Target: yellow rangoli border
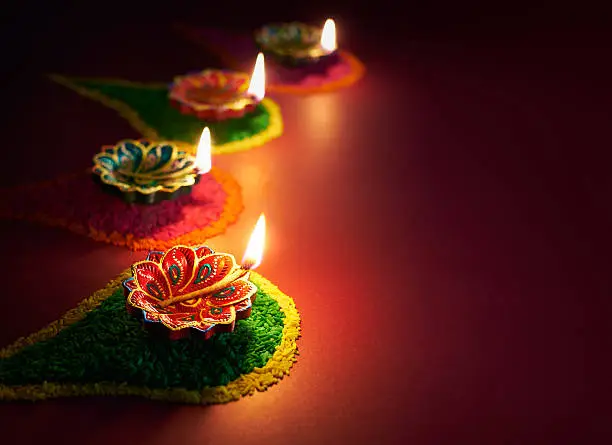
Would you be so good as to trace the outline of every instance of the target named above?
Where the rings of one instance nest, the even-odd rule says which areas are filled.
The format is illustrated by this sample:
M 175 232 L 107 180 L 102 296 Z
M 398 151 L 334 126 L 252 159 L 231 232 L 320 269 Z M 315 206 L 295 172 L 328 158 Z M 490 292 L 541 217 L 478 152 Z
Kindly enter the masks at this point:
M 16 220 L 25 220 L 43 224 L 53 227 L 61 227 L 78 234 L 87 236 L 95 240 L 104 242 L 119 246 L 125 246 L 134 251 L 145 250 L 166 250 L 175 245 L 180 244 L 192 245 L 201 243 L 225 232 L 228 227 L 236 222 L 244 207 L 240 185 L 230 174 L 214 166 L 210 172 L 213 177 L 221 186 L 226 195 L 226 199 L 218 219 L 210 222 L 207 226 L 196 229 L 171 239 L 165 240 L 160 240 L 153 238 L 138 238 L 131 234 L 126 235 L 115 231 L 110 233 L 98 230 L 94 228 L 62 218 L 53 218 L 43 213 L 27 214 L 14 214 L 0 211 L 0 217 Z M 23 188 L 28 188 L 40 186 L 52 186 L 57 179 L 24 186 Z M 10 189 L 3 189 L 2 193 L 10 193 Z
M 152 88 L 167 87 L 162 83 L 142 83 L 118 79 L 102 78 L 70 78 L 56 74 L 48 74 L 51 80 L 68 88 L 83 96 L 98 102 L 109 108 L 115 110 L 118 114 L 129 122 L 131 126 L 139 132 L 146 138 L 153 140 L 161 140 L 156 130 L 145 123 L 141 118 L 137 111 L 124 102 L 107 96 L 97 91 L 79 85 L 74 82 L 78 80 L 104 82 L 136 88 Z M 280 108 L 274 101 L 268 98 L 264 98 L 261 103 L 269 114 L 269 125 L 264 130 L 245 139 L 213 146 L 213 154 L 217 155 L 234 153 L 251 149 L 263 145 L 269 141 L 281 136 L 283 132 L 283 123 Z M 186 143 L 182 141 L 168 141 L 191 153 L 195 153 L 196 149 L 195 145 Z
M 252 372 L 243 375 L 226 385 L 207 388 L 201 391 L 176 388 L 168 389 L 155 389 L 104 382 L 93 384 L 63 384 L 47 382 L 36 385 L 8 386 L 0 384 L 0 400 L 13 401 L 23 400 L 34 401 L 60 397 L 93 396 L 138 396 L 154 400 L 191 404 L 210 404 L 227 403 L 255 393 L 255 391 L 264 391 L 290 373 L 290 369 L 297 360 L 297 340 L 300 336 L 300 316 L 293 299 L 282 292 L 272 283 L 259 274 L 251 271 L 251 278 L 260 289 L 275 300 L 285 315 L 281 341 L 270 360 L 261 368 L 255 368 Z M 62 317 L 34 334 L 19 339 L 0 351 L 0 358 L 6 358 L 18 352 L 25 347 L 53 337 L 65 328 L 85 317 L 87 313 L 96 308 L 122 285 L 122 281 L 132 276 L 128 268 L 101 289 L 79 303 L 79 305 L 65 313 Z

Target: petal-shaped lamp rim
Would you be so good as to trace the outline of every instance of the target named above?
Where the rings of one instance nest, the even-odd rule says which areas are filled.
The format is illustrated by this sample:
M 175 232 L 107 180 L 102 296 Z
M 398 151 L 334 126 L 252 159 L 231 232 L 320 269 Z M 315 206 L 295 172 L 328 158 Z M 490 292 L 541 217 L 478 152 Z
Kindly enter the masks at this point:
M 176 105 L 180 106 L 182 110 L 191 110 L 193 114 L 205 112 L 213 113 L 222 117 L 224 112 L 234 112 L 238 113 L 243 110 L 250 111 L 261 101 L 247 93 L 248 83 L 250 79 L 250 75 L 246 73 L 237 71 L 220 69 L 206 69 L 201 71 L 187 74 L 175 77 L 173 82 L 169 88 L 169 100 Z M 191 80 L 199 78 L 207 78 L 216 74 L 244 81 L 247 85 L 242 95 L 237 89 L 237 98 L 225 103 L 211 103 L 195 101 L 186 98 L 181 88 L 188 90 L 199 88 L 191 84 Z M 220 88 L 219 91 L 227 91 Z
M 151 141 L 144 139 L 124 139 L 113 145 L 103 146 L 100 152 L 93 156 L 93 162 L 92 173 L 96 180 L 105 186 L 115 189 L 123 194 L 134 194 L 146 196 L 145 202 L 150 201 L 156 202 L 168 198 L 160 194 L 168 194 L 173 195 L 180 191 L 186 192 L 190 191 L 192 186 L 198 183 L 200 175 L 194 170 L 179 177 L 178 181 L 168 182 L 163 182 L 153 186 L 146 186 L 118 180 L 114 175 L 117 170 L 110 168 L 99 160 L 104 157 L 116 158 L 118 164 L 118 150 L 126 144 L 131 143 L 140 147 L 144 143 L 148 153 L 157 147 L 164 146 L 170 146 L 173 150 L 173 154 L 170 160 L 190 160 L 195 164 L 195 158 L 171 142 L 163 141 Z M 159 197 L 153 196 L 160 193 Z M 174 196 L 169 197 L 171 200 Z
M 303 63 L 314 63 L 335 53 L 336 51 L 329 52 L 321 46 L 320 41 L 322 29 L 316 26 L 294 21 L 295 22 L 285 22 L 271 23 L 258 28 L 254 33 L 254 39 L 256 44 L 260 50 L 276 59 L 282 63 L 296 64 Z M 284 46 L 286 45 L 275 45 L 263 37 L 266 30 L 273 29 L 289 29 L 297 28 L 306 32 L 312 38 L 305 42 L 305 48 L 298 49 Z M 277 39 L 280 42 L 285 41 Z
M 197 252 L 200 248 L 208 246 L 190 246 L 178 245 L 166 251 L 150 251 L 145 260 L 134 263 L 130 269 L 132 272 L 130 277 L 122 281 L 123 292 L 126 298 L 126 307 L 128 311 L 134 315 L 141 317 L 146 326 L 162 326 L 169 331 L 189 333 L 192 328 L 199 332 L 205 334 L 204 338 L 207 339 L 218 332 L 230 332 L 234 330 L 235 321 L 248 317 L 252 308 L 252 301 L 256 298 L 257 288 L 251 281 L 250 283 L 253 287 L 247 296 L 234 304 L 228 306 L 233 313 L 233 317 L 225 323 L 203 323 L 210 324 L 211 328 L 202 329 L 197 326 L 202 325 L 202 321 L 192 321 L 186 322 L 184 326 L 178 327 L 168 325 L 158 313 L 152 312 L 157 315 L 156 320 L 147 319 L 147 314 L 151 313 L 146 309 L 136 305 L 129 299 L 134 291 L 144 292 L 139 285 L 132 285 L 135 281 L 134 270 L 140 264 L 147 262 L 153 262 L 161 266 L 164 256 L 167 252 L 175 248 L 186 248 L 193 251 L 198 261 L 213 255 L 223 255 L 231 258 L 232 264 L 237 265 L 235 258 L 232 254 L 215 252 L 209 248 L 211 252 L 201 257 L 197 257 Z M 238 310 L 237 307 L 248 300 L 248 305 Z M 159 259 L 151 259 L 154 255 Z

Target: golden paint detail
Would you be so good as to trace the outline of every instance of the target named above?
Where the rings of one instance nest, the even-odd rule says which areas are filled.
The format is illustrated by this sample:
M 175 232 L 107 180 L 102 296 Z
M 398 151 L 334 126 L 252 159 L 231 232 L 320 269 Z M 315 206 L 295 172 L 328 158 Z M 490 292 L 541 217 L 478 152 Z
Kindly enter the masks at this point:
M 148 318 L 157 320 L 166 328 L 176 331 L 190 327 L 206 330 L 212 325 L 223 324 L 235 324 L 237 313 L 236 308 L 256 294 L 257 288 L 252 282 L 244 278 L 250 273 L 238 266 L 233 255 L 225 253 L 213 252 L 198 254 L 203 250 L 183 245 L 177 245 L 164 253 L 161 257 L 151 258 L 134 263 L 131 267 L 133 279 L 128 287 L 130 291 L 127 300 L 129 306 L 145 312 Z M 170 275 L 172 268 L 171 264 L 177 266 L 179 275 L 186 280 L 182 287 L 176 288 Z M 235 286 L 229 295 L 220 300 L 214 294 L 231 286 Z M 202 270 L 210 271 L 202 280 L 195 270 Z M 190 321 L 183 320 L 179 322 L 175 319 L 166 316 L 180 315 Z M 221 309 L 221 313 L 215 315 L 210 308 Z M 179 251 L 184 260 L 176 260 Z M 194 304 L 181 304 L 186 301 L 194 301 Z M 185 306 L 195 308 L 186 311 Z M 154 292 L 149 289 L 150 285 L 154 286 Z
M 229 273 L 229 274 L 220 281 L 206 288 L 183 295 L 174 296 L 166 300 L 160 301 L 159 307 L 164 308 L 177 303 L 181 303 L 196 298 L 201 298 L 206 295 L 212 294 L 222 290 L 240 280 L 245 281 L 244 278 L 249 272 L 242 269 L 236 266 Z
M 66 219 L 50 217 L 42 213 L 24 214 L 18 214 L 6 213 L 6 210 L 0 210 L 0 217 L 7 219 L 27 220 L 46 224 L 50 226 L 63 227 L 75 233 L 88 236 L 92 239 L 120 246 L 125 246 L 133 250 L 166 250 L 178 244 L 193 245 L 202 244 L 207 240 L 213 237 L 224 233 L 228 226 L 235 223 L 244 208 L 240 186 L 230 174 L 214 166 L 209 173 L 222 187 L 226 195 L 226 200 L 219 218 L 208 225 L 168 240 L 161 240 L 150 238 L 139 238 L 131 234 L 124 234 L 117 232 L 107 233 Z M 25 185 L 21 187 L 1 190 L 5 194 L 12 193 L 37 187 L 53 187 L 55 183 L 78 174 L 76 173 L 53 180 L 39 183 Z
M 143 137 L 154 141 L 160 139 L 159 135 L 156 130 L 145 123 L 140 116 L 138 112 L 125 103 L 116 99 L 111 98 L 97 91 L 79 85 L 73 81 L 90 81 L 105 82 L 132 88 L 167 88 L 167 85 L 160 83 L 141 83 L 118 79 L 96 78 L 70 78 L 55 74 L 50 74 L 49 78 L 55 82 L 64 86 L 83 96 L 100 103 L 114 110 L 122 117 L 128 121 L 133 128 L 140 132 Z M 269 141 L 281 136 L 283 131 L 283 123 L 279 106 L 272 99 L 264 98 L 260 103 L 264 106 L 269 116 L 269 124 L 266 129 L 245 139 L 212 146 L 212 154 L 216 155 L 233 153 L 247 150 L 263 145 Z M 180 149 L 192 154 L 196 153 L 198 147 L 194 144 L 189 144 L 182 141 L 166 141 L 175 145 Z
M 214 404 L 231 402 L 259 391 L 264 391 L 290 373 L 290 369 L 296 361 L 298 355 L 297 340 L 300 336 L 300 316 L 293 300 L 272 283 L 257 273 L 251 271 L 251 278 L 259 289 L 275 300 L 285 315 L 281 341 L 271 358 L 265 365 L 239 377 L 226 385 L 207 388 L 201 391 L 178 388 L 166 389 L 156 389 L 104 382 L 93 384 L 64 384 L 48 382 L 36 385 L 10 386 L 0 385 L 0 400 L 27 400 L 34 401 L 60 397 L 89 396 L 138 396 L 150 399 L 189 404 Z M 32 335 L 19 339 L 9 346 L 0 351 L 0 358 L 6 358 L 19 352 L 22 348 L 53 337 L 66 327 L 84 318 L 86 314 L 97 307 L 120 287 L 123 280 L 131 276 L 129 268 L 111 281 L 102 289 L 97 291 L 59 319 Z
M 98 175 L 101 181 L 106 184 L 117 188 L 123 192 L 135 192 L 143 194 L 152 194 L 158 192 L 172 193 L 183 187 L 194 186 L 198 173 L 195 167 L 195 160 L 193 156 L 179 150 L 175 145 L 165 142 L 152 143 L 141 140 L 122 140 L 114 146 L 105 146 L 102 151 L 94 156 L 93 161 L 94 165 L 93 172 Z M 171 152 L 169 158 L 153 166 L 147 165 L 150 159 L 156 160 L 161 157 L 161 153 L 164 148 L 169 148 Z M 138 164 L 134 158 L 127 157 L 135 150 L 140 153 L 140 160 Z M 128 162 L 122 162 L 119 155 L 124 155 L 123 159 Z M 131 151 L 127 151 L 125 147 L 130 147 Z
M 310 58 L 315 59 L 330 54 L 330 52 L 324 49 L 321 44 L 321 39 L 322 29 L 299 22 L 292 22 L 269 25 L 259 29 L 255 33 L 255 40 L 263 50 L 275 53 L 282 56 L 289 56 L 298 59 L 305 59 Z M 275 29 L 274 33 L 269 30 Z

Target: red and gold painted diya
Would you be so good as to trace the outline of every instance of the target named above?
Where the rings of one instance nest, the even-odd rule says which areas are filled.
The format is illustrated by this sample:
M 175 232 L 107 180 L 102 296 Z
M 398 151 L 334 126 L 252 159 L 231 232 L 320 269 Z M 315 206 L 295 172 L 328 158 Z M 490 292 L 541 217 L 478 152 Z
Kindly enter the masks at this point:
M 239 118 L 254 110 L 265 96 L 265 71 L 263 54 L 259 54 L 257 58 L 253 74 L 249 79 L 248 74 L 234 71 L 210 69 L 188 75 L 176 77 L 170 88 L 169 97 L 172 104 L 179 109 L 181 113 L 194 115 L 203 120 L 212 121 L 219 121 L 232 118 Z
M 216 253 L 207 247 L 192 248 L 185 246 L 176 246 L 166 252 L 150 252 L 146 260 L 132 265 L 133 277 L 124 281 L 124 290 L 128 312 L 143 319 L 146 327 L 154 329 L 163 326 L 171 339 L 185 338 L 195 333 L 207 339 L 219 332 L 233 332 L 236 321 L 250 316 L 253 301 L 258 288 L 248 280 L 248 272 L 241 269 L 230 254 Z
M 261 262 L 265 232 L 265 219 L 262 214 L 254 230 L 241 266 L 237 264 L 233 255 L 225 253 L 216 253 L 207 246 L 196 247 L 176 246 L 165 252 L 151 251 L 145 260 L 131 265 L 132 276 L 123 282 L 126 306 L 129 313 L 142 319 L 146 328 L 160 332 L 174 340 L 188 337 L 194 334 L 206 339 L 210 338 L 216 333 L 234 331 L 236 321 L 250 316 L 253 302 L 256 296 L 257 288 L 249 279 L 249 272 Z

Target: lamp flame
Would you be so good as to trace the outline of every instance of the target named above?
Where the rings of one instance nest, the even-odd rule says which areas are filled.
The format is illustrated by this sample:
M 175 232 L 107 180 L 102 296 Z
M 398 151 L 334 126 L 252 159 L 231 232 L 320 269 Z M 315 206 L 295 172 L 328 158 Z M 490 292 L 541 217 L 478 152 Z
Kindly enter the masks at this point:
M 327 19 L 324 25 L 321 36 L 320 44 L 323 49 L 331 53 L 337 49 L 337 45 L 336 28 L 335 23 L 333 19 Z
M 265 215 L 262 213 L 259 218 L 252 233 L 243 257 L 242 264 L 242 268 L 249 270 L 254 269 L 260 265 L 262 260 L 265 241 L 266 225 Z
M 264 56 L 262 52 L 258 53 L 256 61 L 247 92 L 248 94 L 256 97 L 260 102 L 265 96 L 266 84 L 265 73 Z
M 195 162 L 195 166 L 199 174 L 206 174 L 211 170 L 212 166 L 212 151 L 211 134 L 209 128 L 205 127 L 200 138 L 196 153 Z

